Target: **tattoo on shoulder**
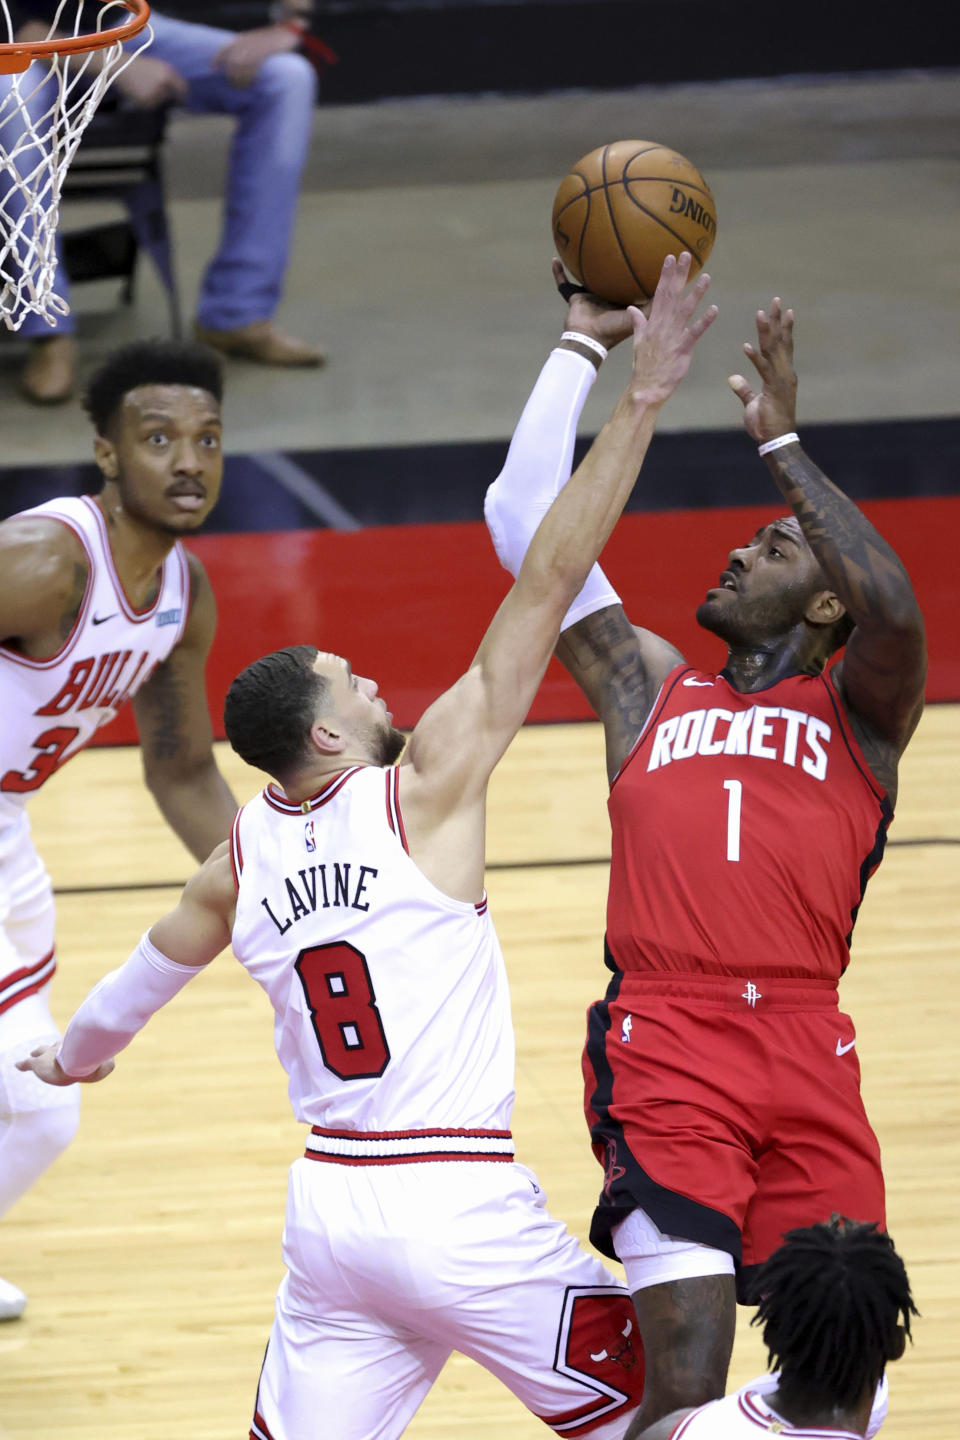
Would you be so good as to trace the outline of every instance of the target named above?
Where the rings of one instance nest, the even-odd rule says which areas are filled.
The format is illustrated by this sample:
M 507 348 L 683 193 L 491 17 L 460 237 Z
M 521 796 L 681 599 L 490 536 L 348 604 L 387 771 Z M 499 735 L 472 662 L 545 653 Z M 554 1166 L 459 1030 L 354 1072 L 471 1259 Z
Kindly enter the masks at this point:
M 614 724 L 627 739 L 641 730 L 653 701 L 652 682 L 637 635 L 622 609 L 618 606 L 587 617 L 563 633 L 557 648 L 558 656 L 583 689 L 608 728 Z

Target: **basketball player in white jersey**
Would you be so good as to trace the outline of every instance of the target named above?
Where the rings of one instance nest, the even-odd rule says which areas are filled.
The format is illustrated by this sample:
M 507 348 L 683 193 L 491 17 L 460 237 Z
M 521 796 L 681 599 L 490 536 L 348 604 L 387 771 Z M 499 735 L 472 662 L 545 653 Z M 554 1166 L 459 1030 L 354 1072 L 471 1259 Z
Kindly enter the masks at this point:
M 215 764 L 203 674 L 217 615 L 204 567 L 178 541 L 198 528 L 217 500 L 222 476 L 220 399 L 222 379 L 217 358 L 200 347 L 148 342 L 124 347 L 91 379 L 86 406 L 96 428 L 95 457 L 105 482 L 96 497 L 56 499 L 0 523 L 0 851 L 0 1216 L 20 1198 L 72 1140 L 79 1120 L 79 1089 L 52 1090 L 14 1068 L 28 1043 L 58 1036 L 47 1001 L 55 964 L 53 895 L 49 878 L 31 840 L 25 803 L 131 698 L 137 719 L 146 781 L 167 821 L 199 861 L 228 835 L 236 803 Z M 16 1318 L 26 1300 L 19 1288 L 0 1279 L 0 1318 Z
M 534 1175 L 514 1161 L 510 1132 L 514 1055 L 506 976 L 483 890 L 486 790 L 490 774 L 526 715 L 559 633 L 560 620 L 601 549 L 633 486 L 660 408 L 686 372 L 695 343 L 715 317 L 715 306 L 696 314 L 708 278 L 686 287 L 691 257 L 667 264 L 647 319 L 636 311 L 631 382 L 588 456 L 541 524 L 522 569 L 464 676 L 425 712 L 396 767 L 403 743 L 373 681 L 356 677 L 345 659 L 302 645 L 258 660 L 233 682 L 224 712 L 228 738 L 241 756 L 277 779 L 237 815 L 231 838 L 189 882 L 176 909 L 153 927 L 121 969 L 99 982 L 71 1021 L 61 1046 L 41 1047 L 23 1063 L 53 1085 L 102 1078 L 145 1020 L 228 945 L 267 992 L 275 1012 L 275 1041 L 297 1118 L 311 1126 L 305 1156 L 292 1166 L 284 1246 L 288 1272 L 281 1285 L 250 1432 L 254 1440 L 314 1440 L 320 1413 L 324 1440 L 388 1440 L 402 1433 L 453 1348 L 479 1360 L 559 1434 L 620 1438 L 639 1403 L 643 1371 L 628 1292 L 548 1214 Z
M 667 1415 L 643 1433 L 646 1440 L 762 1440 L 763 1434 L 807 1440 L 856 1440 L 869 1435 L 875 1393 L 888 1363 L 902 1357 L 915 1309 L 905 1268 L 888 1235 L 871 1224 L 862 1224 L 834 1216 L 830 1222 L 792 1230 L 762 1268 L 757 1283 L 763 1296 L 752 1324 L 761 1324 L 771 1365 L 779 1366 L 778 1374 L 704 1406 Z

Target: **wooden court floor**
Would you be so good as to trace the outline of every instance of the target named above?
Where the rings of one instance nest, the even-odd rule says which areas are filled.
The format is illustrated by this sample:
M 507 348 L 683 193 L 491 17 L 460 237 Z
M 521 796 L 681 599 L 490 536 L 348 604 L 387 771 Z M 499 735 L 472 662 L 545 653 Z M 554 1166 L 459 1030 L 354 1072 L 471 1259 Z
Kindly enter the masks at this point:
M 6 1440 L 145 1440 L 236 1440 L 245 1435 L 281 1267 L 279 1246 L 288 1165 L 302 1150 L 302 1135 L 288 1108 L 266 999 L 232 959 L 223 956 L 149 1025 L 104 1085 L 86 1090 L 80 1134 L 69 1152 L 0 1227 L 0 1272 L 26 1289 L 31 1301 L 24 1320 L 0 1327 L 0 1435 Z M 867 1104 L 885 1152 L 891 1232 L 908 1264 L 921 1316 L 910 1353 L 891 1370 L 892 1404 L 884 1440 L 955 1440 L 960 1399 L 960 1128 L 957 949 L 960 908 L 960 706 L 930 708 L 904 763 L 900 806 L 887 855 L 863 906 L 841 1002 L 855 1016 Z M 537 1170 L 555 1214 L 584 1236 L 600 1175 L 587 1146 L 581 1108 L 579 1061 L 585 1008 L 604 988 L 601 948 L 608 843 L 599 728 L 586 724 L 526 729 L 496 775 L 491 798 L 488 890 L 511 976 L 518 1051 L 515 1130 L 520 1158 Z M 59 890 L 59 965 L 52 1008 L 62 1024 L 96 978 L 123 960 L 144 929 L 173 902 L 191 864 L 140 787 L 135 749 L 87 751 L 32 806 L 35 835 Z M 548 1432 L 472 1362 L 453 1357 L 408 1432 L 412 1440 L 463 1436 L 533 1440 Z M 740 1383 L 763 1369 L 762 1347 L 742 1317 L 730 1381 Z M 259 783 L 224 747 L 222 762 L 242 799 Z

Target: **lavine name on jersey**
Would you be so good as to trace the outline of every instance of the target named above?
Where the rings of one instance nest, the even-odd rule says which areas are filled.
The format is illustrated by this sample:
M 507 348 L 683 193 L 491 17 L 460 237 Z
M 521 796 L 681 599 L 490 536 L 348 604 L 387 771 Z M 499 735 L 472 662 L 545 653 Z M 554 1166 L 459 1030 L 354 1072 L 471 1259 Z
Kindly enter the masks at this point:
M 295 880 L 289 876 L 283 878 L 287 900 L 272 903 L 266 895 L 260 902 L 281 935 L 291 928 L 293 923 L 321 909 L 344 907 L 366 912 L 370 907 L 369 899 L 364 900 L 368 880 L 377 878 L 378 870 L 370 866 L 348 862 L 323 863 L 299 869 Z
M 753 706 L 743 711 L 735 712 L 722 708 L 694 709 L 660 722 L 654 734 L 647 768 L 648 772 L 693 756 L 744 755 L 780 761 L 787 766 L 799 766 L 813 778 L 822 781 L 826 778 L 828 763 L 827 749 L 832 733 L 830 725 L 822 719 L 799 710 L 782 707 Z
M 134 687 L 138 688 L 148 676 L 141 673 L 149 657 L 148 653 L 124 650 L 111 652 L 74 661 L 64 684 L 53 698 L 34 712 L 37 716 L 61 716 L 70 711 L 90 709 L 95 705 L 105 709 L 118 710 L 130 696 Z

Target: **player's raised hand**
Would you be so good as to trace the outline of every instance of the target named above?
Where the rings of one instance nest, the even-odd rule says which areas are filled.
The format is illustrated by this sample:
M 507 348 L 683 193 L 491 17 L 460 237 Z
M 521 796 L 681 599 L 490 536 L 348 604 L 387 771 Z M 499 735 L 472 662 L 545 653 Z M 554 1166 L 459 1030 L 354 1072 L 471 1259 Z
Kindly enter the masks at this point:
M 655 294 L 645 312 L 636 307 L 628 307 L 634 330 L 633 365 L 630 388 L 635 399 L 647 404 L 660 405 L 666 401 L 686 374 L 697 342 L 715 320 L 718 310 L 713 303 L 697 314 L 701 302 L 710 284 L 710 277 L 704 272 L 688 285 L 692 258 L 687 251 L 678 257 L 666 256 Z
M 31 1071 L 41 1080 L 50 1085 L 65 1086 L 75 1083 L 95 1083 L 103 1079 L 115 1069 L 115 1062 L 112 1058 L 100 1065 L 92 1074 L 81 1077 L 71 1077 L 64 1072 L 57 1058 L 58 1042 L 38 1047 L 31 1051 L 30 1055 L 16 1063 L 16 1069 L 26 1072 Z
M 794 314 L 792 309 L 783 310 L 781 298 L 774 296 L 768 312 L 759 309 L 756 316 L 757 344 L 745 343 L 743 349 L 760 378 L 763 386 L 756 392 L 744 375 L 736 374 L 727 377 L 730 387 L 744 405 L 744 423 L 750 435 L 760 444 L 796 429 L 797 378 L 793 364 L 793 336 Z
M 568 305 L 565 329 L 588 335 L 599 342 L 608 350 L 629 337 L 633 331 L 633 324 L 628 309 L 608 302 L 593 294 L 584 287 L 573 284 L 568 278 L 560 259 L 554 258 L 552 265 L 553 280 L 559 293 Z

